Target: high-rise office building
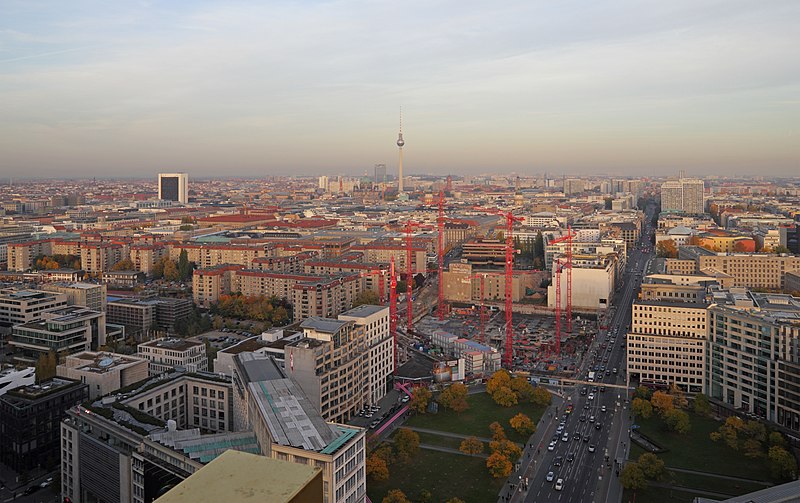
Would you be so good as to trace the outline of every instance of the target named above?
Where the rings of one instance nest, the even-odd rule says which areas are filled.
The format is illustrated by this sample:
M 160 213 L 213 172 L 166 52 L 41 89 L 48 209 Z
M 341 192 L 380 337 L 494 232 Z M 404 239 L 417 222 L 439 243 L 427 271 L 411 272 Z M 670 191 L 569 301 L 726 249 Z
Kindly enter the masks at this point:
M 188 204 L 188 173 L 160 173 L 158 176 L 158 183 L 159 199 L 179 202 L 183 204 Z
M 329 177 L 324 175 L 318 178 L 318 188 L 323 190 L 327 192 L 329 188 Z
M 704 199 L 704 184 L 703 180 L 697 179 L 681 179 L 682 190 L 683 194 L 683 211 L 692 214 L 699 214 L 705 212 Z
M 703 180 L 682 178 L 678 180 L 671 180 L 663 183 L 661 187 L 662 211 L 678 211 L 693 214 L 699 214 L 704 212 L 704 184 Z
M 375 164 L 374 169 L 374 184 L 381 184 L 386 182 L 386 176 L 387 172 L 385 164 Z

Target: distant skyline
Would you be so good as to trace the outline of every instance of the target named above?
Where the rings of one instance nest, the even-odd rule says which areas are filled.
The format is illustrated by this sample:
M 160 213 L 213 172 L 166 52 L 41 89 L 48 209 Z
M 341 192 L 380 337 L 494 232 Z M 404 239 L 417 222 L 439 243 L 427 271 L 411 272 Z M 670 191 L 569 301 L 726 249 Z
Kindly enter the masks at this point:
M 449 174 L 516 173 L 524 174 L 669 176 L 685 170 L 688 175 L 738 175 L 793 176 L 800 172 L 800 34 L 800 2 L 733 0 L 618 1 L 398 2 L 338 1 L 277 1 L 262 5 L 220 1 L 59 2 L 5 1 L 0 4 L 0 177 L 149 177 L 165 171 L 187 171 L 190 177 L 363 174 L 380 162 L 396 175 L 398 114 L 402 105 L 405 173 Z

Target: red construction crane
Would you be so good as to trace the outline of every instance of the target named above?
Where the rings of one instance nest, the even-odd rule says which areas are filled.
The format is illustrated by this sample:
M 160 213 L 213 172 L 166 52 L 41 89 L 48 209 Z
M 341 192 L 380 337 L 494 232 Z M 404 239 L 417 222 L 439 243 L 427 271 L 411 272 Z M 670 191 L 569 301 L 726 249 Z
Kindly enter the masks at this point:
M 438 234 L 438 293 L 437 316 L 440 321 L 444 319 L 446 310 L 444 300 L 443 276 L 444 260 L 444 225 L 445 221 L 444 212 L 444 194 L 441 189 L 439 193 L 437 226 Z
M 390 331 L 393 342 L 394 360 L 392 373 L 395 374 L 397 367 L 398 354 L 397 353 L 397 291 L 396 293 L 397 282 L 394 258 L 392 255 L 390 263 L 390 290 L 389 294 L 390 302 Z
M 557 244 L 562 242 L 566 242 L 566 259 L 554 258 L 554 277 L 555 298 L 556 346 L 556 354 L 560 354 L 560 347 L 562 331 L 561 322 L 562 297 L 561 280 L 562 271 L 567 268 L 567 294 L 566 305 L 567 331 L 571 333 L 572 325 L 572 241 L 573 234 L 569 226 L 567 235 L 551 241 L 550 244 Z
M 411 331 L 413 328 L 413 319 L 412 296 L 413 284 L 414 278 L 412 241 L 413 229 L 419 227 L 420 223 L 409 220 L 405 223 L 406 241 L 406 266 L 407 276 L 406 280 L 407 284 L 407 331 Z
M 505 259 L 505 306 L 506 328 L 506 338 L 504 352 L 502 360 L 503 365 L 506 369 L 511 370 L 513 363 L 513 318 L 512 314 L 513 303 L 512 299 L 513 287 L 513 268 L 514 254 L 513 227 L 515 222 L 523 221 L 522 218 L 514 216 L 512 212 L 502 210 L 495 208 L 479 208 L 480 210 L 500 215 L 506 219 L 506 234 L 505 238 L 506 242 Z

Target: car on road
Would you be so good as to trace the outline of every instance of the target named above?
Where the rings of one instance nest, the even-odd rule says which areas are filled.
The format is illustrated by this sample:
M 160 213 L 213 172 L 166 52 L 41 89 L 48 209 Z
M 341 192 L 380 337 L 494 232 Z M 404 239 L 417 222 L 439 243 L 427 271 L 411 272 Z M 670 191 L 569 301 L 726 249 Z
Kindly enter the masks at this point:
M 563 461 L 563 457 L 561 456 L 557 456 L 554 460 L 554 466 L 559 467 L 562 465 Z
M 594 444 L 590 444 L 588 447 L 588 452 L 593 453 L 595 452 L 596 448 Z
M 568 442 L 569 440 L 569 434 L 566 432 L 565 431 L 561 439 L 564 442 Z
M 586 421 L 586 417 L 585 415 L 581 415 L 579 419 L 581 423 Z
M 589 421 L 590 423 L 594 423 L 596 419 L 594 415 L 593 415 L 589 417 Z
M 547 482 L 552 482 L 554 479 L 554 473 L 553 471 L 549 471 L 547 474 L 546 479 Z
M 590 439 L 590 437 L 587 433 L 585 436 L 584 434 L 583 440 L 584 442 L 588 442 Z
M 554 488 L 556 489 L 554 490 L 560 491 L 563 489 L 564 483 L 563 479 L 561 478 L 559 478 L 556 482 Z
M 554 451 L 556 443 L 553 441 L 551 441 L 548 446 L 548 451 Z
M 602 423 L 598 422 L 595 425 L 595 429 L 598 430 L 600 430 L 602 427 Z
M 567 462 L 573 462 L 575 458 L 575 457 L 574 453 L 569 453 L 567 457 Z
M 607 409 L 606 405 L 602 405 L 600 410 L 602 411 L 600 412 L 606 412 L 607 410 Z
M 573 440 L 574 440 L 578 441 L 581 440 L 581 434 L 579 432 L 575 432 L 575 434 L 573 436 Z
M 594 393 L 590 393 L 588 396 L 588 400 L 594 400 L 595 396 Z

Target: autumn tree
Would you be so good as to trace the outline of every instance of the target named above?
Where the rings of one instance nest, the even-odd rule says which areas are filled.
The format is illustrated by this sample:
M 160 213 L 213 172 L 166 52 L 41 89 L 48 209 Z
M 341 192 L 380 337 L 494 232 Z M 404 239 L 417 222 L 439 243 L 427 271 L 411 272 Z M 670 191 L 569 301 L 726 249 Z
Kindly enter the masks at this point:
M 507 370 L 501 369 L 496 372 L 487 380 L 486 385 L 486 390 L 491 396 L 500 389 L 505 387 L 510 389 L 511 383 L 511 379 L 510 375 Z
M 640 398 L 644 400 L 650 400 L 652 394 L 652 390 L 645 386 L 639 386 L 634 393 L 634 398 Z
M 492 434 L 492 440 L 497 441 L 502 440 L 507 438 L 504 429 L 500 423 L 495 421 L 488 426 Z
M 191 278 L 194 268 L 193 263 L 189 262 L 188 257 L 188 253 L 186 249 L 182 249 L 180 253 L 178 261 L 176 265 L 178 274 L 180 280 L 184 281 Z
M 622 470 L 620 474 L 620 482 L 623 488 L 630 490 L 646 489 L 648 485 L 647 480 L 643 471 L 637 462 L 630 462 Z
M 469 455 L 475 455 L 482 454 L 484 450 L 484 444 L 477 437 L 471 436 L 464 439 L 461 443 L 459 449 L 463 453 Z
M 639 456 L 637 463 L 642 471 L 646 478 L 653 480 L 661 480 L 666 473 L 665 463 L 655 453 L 644 453 Z
M 115 264 L 111 267 L 111 271 L 130 271 L 135 270 L 135 266 L 133 262 L 129 257 L 120 261 Z
M 467 400 L 468 388 L 462 383 L 453 383 L 444 390 L 440 395 L 438 400 L 443 406 L 452 410 L 457 413 L 463 412 L 469 408 Z
M 695 395 L 693 405 L 693 409 L 696 414 L 703 417 L 707 417 L 711 415 L 711 409 L 709 400 L 707 395 L 701 393 Z
M 367 476 L 372 478 L 375 481 L 386 481 L 389 477 L 389 472 L 388 465 L 385 459 L 384 459 L 374 453 L 366 458 L 366 472 Z
M 524 402 L 530 401 L 533 397 L 534 388 L 526 378 L 521 376 L 511 378 L 510 385 L 511 390 L 516 394 L 519 401 Z
M 413 389 L 411 395 L 410 407 L 419 414 L 424 414 L 432 397 L 431 391 L 426 387 L 422 386 Z
M 772 446 L 768 452 L 768 459 L 771 475 L 776 480 L 791 480 L 795 479 L 797 471 L 797 462 L 794 456 L 788 451 L 782 447 L 778 446 Z
M 631 407 L 633 412 L 636 416 L 644 419 L 648 419 L 652 416 L 653 408 L 651 402 L 642 398 L 634 398 L 631 403 Z
M 414 431 L 407 428 L 400 428 L 394 436 L 394 444 L 397 455 L 401 460 L 406 461 L 418 451 L 420 442 L 419 434 Z
M 668 429 L 681 434 L 685 434 L 690 431 L 691 427 L 689 415 L 684 410 L 674 409 L 669 409 L 663 414 L 663 418 Z
M 509 422 L 512 428 L 522 435 L 527 436 L 533 433 L 536 429 L 535 425 L 529 416 L 519 413 L 511 418 Z
M 656 253 L 658 257 L 665 258 L 678 258 L 678 250 L 675 241 L 670 239 L 659 241 L 656 245 Z
M 379 305 L 380 300 L 378 294 L 371 290 L 367 289 L 359 293 L 354 300 L 353 307 L 356 307 L 362 305 Z
M 521 456 L 522 452 L 520 447 L 515 443 L 505 438 L 498 440 L 493 440 L 489 442 L 489 447 L 491 452 L 499 452 L 512 462 L 516 462 Z
M 776 446 L 785 447 L 787 446 L 787 442 L 785 438 L 779 431 L 774 431 L 769 434 L 768 439 L 770 446 Z
M 758 458 L 764 456 L 763 444 L 755 438 L 747 438 L 742 444 L 742 451 L 745 457 L 752 458 Z
M 541 386 L 537 386 L 533 391 L 532 402 L 537 406 L 541 407 L 545 407 L 550 405 L 552 401 L 552 396 L 550 392 L 545 388 Z
M 744 431 L 745 424 L 743 420 L 736 416 L 731 416 L 726 419 L 724 424 L 720 426 L 716 432 L 712 432 L 710 435 L 711 440 L 717 442 L 715 441 L 723 440 L 732 450 L 739 450 L 739 432 Z
M 655 391 L 653 395 L 650 400 L 654 410 L 658 412 L 659 415 L 664 416 L 666 412 L 674 408 L 674 397 L 668 394 L 661 391 Z
M 674 383 L 670 385 L 668 394 L 673 397 L 673 405 L 678 408 L 684 409 L 688 407 L 688 400 L 684 392 Z
M 382 499 L 382 503 L 412 503 L 401 490 L 397 489 L 393 489 L 388 492 L 386 496 Z
M 510 407 L 517 404 L 518 400 L 516 394 L 508 387 L 500 387 L 492 396 L 495 402 L 499 405 L 506 407 Z
M 513 467 L 511 461 L 499 451 L 491 454 L 486 461 L 486 465 L 492 477 L 500 479 L 508 477 L 511 473 Z

